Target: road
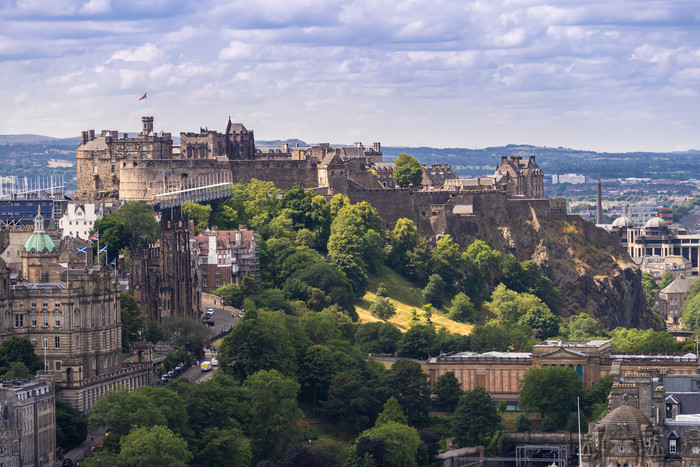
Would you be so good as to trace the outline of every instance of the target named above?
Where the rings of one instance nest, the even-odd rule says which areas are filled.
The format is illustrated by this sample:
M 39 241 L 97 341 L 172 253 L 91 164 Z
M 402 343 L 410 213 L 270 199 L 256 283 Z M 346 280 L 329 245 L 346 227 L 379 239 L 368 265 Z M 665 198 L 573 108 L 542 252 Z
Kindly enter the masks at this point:
M 232 327 L 239 318 L 236 316 L 240 314 L 240 310 L 234 307 L 221 305 L 219 299 L 215 305 L 211 300 L 205 300 L 203 297 L 202 304 L 202 319 L 207 309 L 213 309 L 214 312 L 210 321 L 216 323 L 213 327 L 214 331 L 219 334 L 228 330 Z

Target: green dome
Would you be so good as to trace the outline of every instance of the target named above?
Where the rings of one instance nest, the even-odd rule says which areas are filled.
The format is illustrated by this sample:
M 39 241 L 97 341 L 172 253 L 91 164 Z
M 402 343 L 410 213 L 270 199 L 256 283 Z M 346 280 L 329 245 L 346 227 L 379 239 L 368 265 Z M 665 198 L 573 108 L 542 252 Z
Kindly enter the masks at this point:
M 56 247 L 54 242 L 48 234 L 44 233 L 33 233 L 26 241 L 24 245 L 25 250 L 29 252 L 33 249 L 37 251 L 37 252 L 41 252 L 45 249 L 50 252 L 55 250 Z
M 56 245 L 50 236 L 46 232 L 43 227 L 43 218 L 39 213 L 35 218 L 35 226 L 34 231 L 25 242 L 24 249 L 28 252 L 34 250 L 39 253 L 45 250 L 48 252 L 52 252 L 56 249 Z

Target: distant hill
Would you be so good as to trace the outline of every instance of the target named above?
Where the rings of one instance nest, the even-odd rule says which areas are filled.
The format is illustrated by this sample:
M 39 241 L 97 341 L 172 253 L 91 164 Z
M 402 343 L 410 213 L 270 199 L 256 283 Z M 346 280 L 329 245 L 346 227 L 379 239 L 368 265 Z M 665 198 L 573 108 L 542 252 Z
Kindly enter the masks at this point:
M 0 144 L 47 144 L 45 143 L 54 144 L 56 143 L 77 146 L 80 142 L 80 137 L 62 138 L 56 138 L 44 135 L 28 134 L 21 134 L 17 135 L 0 135 Z

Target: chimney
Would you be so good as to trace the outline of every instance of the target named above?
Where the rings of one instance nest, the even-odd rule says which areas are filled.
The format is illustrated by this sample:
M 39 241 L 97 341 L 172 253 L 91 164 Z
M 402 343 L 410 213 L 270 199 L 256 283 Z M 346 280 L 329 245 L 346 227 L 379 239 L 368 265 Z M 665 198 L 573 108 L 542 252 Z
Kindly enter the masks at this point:
M 374 142 L 373 144 L 373 148 L 375 152 L 381 152 L 381 143 L 379 142 Z
M 354 144 L 355 148 L 360 149 L 362 148 L 362 143 L 360 142 L 354 142 Z
M 282 143 L 282 150 L 284 153 L 288 153 L 289 151 L 289 143 Z
M 502 155 L 501 158 L 501 163 L 506 163 L 507 161 L 507 155 Z
M 95 133 L 94 129 L 90 129 L 89 132 L 89 140 L 91 141 L 95 139 Z
M 596 220 L 597 224 L 603 224 L 602 198 L 602 194 L 601 181 L 599 178 L 597 181 L 597 187 L 596 210 Z
M 82 143 L 80 144 L 86 144 L 88 141 L 89 140 L 88 131 L 82 131 L 81 134 L 81 139 Z

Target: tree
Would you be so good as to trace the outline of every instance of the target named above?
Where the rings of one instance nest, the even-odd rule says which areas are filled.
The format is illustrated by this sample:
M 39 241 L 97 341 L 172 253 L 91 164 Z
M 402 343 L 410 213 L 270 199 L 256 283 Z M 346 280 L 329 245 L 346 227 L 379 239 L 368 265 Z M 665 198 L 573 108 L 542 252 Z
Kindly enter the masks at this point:
M 195 235 L 205 230 L 210 226 L 209 222 L 212 211 L 212 207 L 209 205 L 203 205 L 189 201 L 186 201 L 182 206 L 182 210 L 186 217 L 194 223 Z
M 375 402 L 359 370 L 350 370 L 337 373 L 334 377 L 328 390 L 328 399 L 321 403 L 323 414 L 337 424 L 336 436 L 341 429 L 349 434 L 353 435 L 366 428 L 370 423 L 370 412 Z
M 108 257 L 113 258 L 117 257 L 120 251 L 124 248 L 128 247 L 128 236 L 124 224 L 114 215 L 109 215 L 95 221 L 91 234 L 99 231 L 99 237 L 101 246 L 107 245 L 107 253 Z
M 126 202 L 116 211 L 109 215 L 113 215 L 123 224 L 126 237 L 127 245 L 131 247 L 143 246 L 155 243 L 160 234 L 160 226 L 155 219 L 152 207 L 143 201 L 137 201 L 133 202 Z
M 126 465 L 140 467 L 161 466 L 165 467 L 174 466 L 185 466 L 192 459 L 192 455 L 187 446 L 187 442 L 166 427 L 157 425 L 157 426 L 136 428 L 122 438 L 119 458 Z
M 140 339 L 140 332 L 143 327 L 144 318 L 134 296 L 124 293 L 120 293 L 120 307 L 122 330 L 122 350 L 126 352 L 130 351 L 132 344 Z
M 408 424 L 407 419 L 402 410 L 396 398 L 392 396 L 385 403 L 383 407 L 383 411 L 379 415 L 375 423 L 375 426 L 390 422 L 394 422 L 404 424 Z
M 491 310 L 497 317 L 497 321 L 501 324 L 505 326 L 516 324 L 526 326 L 533 330 L 538 329 L 542 330 L 544 337 L 550 337 L 555 336 L 558 332 L 558 319 L 554 316 L 546 305 L 537 297 L 528 293 L 520 293 L 510 290 L 502 283 L 497 286 L 492 295 L 492 301 L 489 306 Z
M 232 306 L 239 308 L 242 306 L 244 297 L 243 293 L 240 287 L 236 284 L 227 284 L 217 288 L 212 294 L 218 296 L 222 298 L 224 304 Z
M 203 357 L 203 347 L 212 332 L 198 320 L 182 316 L 176 316 L 174 315 L 163 318 L 163 330 L 166 336 L 170 336 L 174 342 L 176 346 L 184 345 L 187 350 L 198 358 Z
M 388 258 L 389 262 L 395 270 L 403 274 L 406 272 L 407 258 L 407 254 L 416 247 L 418 240 L 418 235 L 416 227 L 412 220 L 404 218 L 398 219 L 390 236 L 391 247 Z
M 384 379 L 385 386 L 391 389 L 386 397 L 394 396 L 398 401 L 405 413 L 410 424 L 419 424 L 424 421 L 427 417 L 430 401 L 430 388 L 427 375 L 422 370 L 420 364 L 411 360 L 400 358 L 392 366 L 390 370 L 386 372 Z
M 302 372 L 305 382 L 309 385 L 313 387 L 313 396 L 312 415 L 315 416 L 318 385 L 322 386 L 321 392 L 324 396 L 333 377 L 337 370 L 335 361 L 331 350 L 327 347 L 320 345 L 314 345 L 307 348 L 302 367 Z
M 326 454 L 316 449 L 301 445 L 297 445 L 287 450 L 282 461 L 282 467 L 326 467 L 330 464 L 330 460 Z
M 402 337 L 401 331 L 391 324 L 383 322 L 372 322 L 360 324 L 357 329 L 355 336 L 355 341 L 362 351 L 366 353 L 392 353 L 396 352 L 398 342 Z
M 675 279 L 672 272 L 670 271 L 665 271 L 662 275 L 659 284 L 659 289 L 661 290 L 663 289 L 671 283 Z
M 81 412 L 60 400 L 56 400 L 55 414 L 56 422 L 56 445 L 66 452 L 77 446 L 85 440 L 88 433 L 88 428 L 87 421 Z
M 484 445 L 500 429 L 501 417 L 497 412 L 490 395 L 484 388 L 477 386 L 473 390 L 465 392 L 460 398 L 456 409 L 452 419 L 452 430 L 455 435 L 454 440 L 458 447 Z
M 586 395 L 585 399 L 590 406 L 591 416 L 594 421 L 599 421 L 606 412 L 608 408 L 608 397 L 613 384 L 613 376 L 609 374 L 600 378 L 596 381 L 591 389 Z
M 589 340 L 597 337 L 601 337 L 605 336 L 605 332 L 596 320 L 586 313 L 581 312 L 577 315 L 572 316 L 568 325 L 568 334 L 566 337 L 571 340 Z
M 221 467 L 234 466 L 249 466 L 252 460 L 252 455 L 249 444 L 245 444 L 242 431 L 234 428 L 210 428 L 204 431 L 203 436 L 199 442 L 200 448 L 195 460 L 199 465 L 203 465 Z
M 250 390 L 250 400 L 251 420 L 248 430 L 255 437 L 254 446 L 254 454 L 259 458 L 279 459 L 287 448 L 295 444 L 301 437 L 301 430 L 298 423 L 304 414 L 297 406 L 297 397 L 300 387 L 298 383 L 291 379 L 283 376 L 275 369 L 268 371 L 262 370 L 251 376 L 245 381 L 245 386 Z
M 526 326 L 516 325 L 505 326 L 493 321 L 483 326 L 478 326 L 474 328 L 471 334 L 471 349 L 481 351 L 530 351 L 537 340 L 532 338 L 532 330 Z
M 407 154 L 403 153 L 396 158 L 393 174 L 393 178 L 396 184 L 405 187 L 410 185 L 417 186 L 422 186 L 422 169 L 418 160 Z
M 44 369 L 45 363 L 35 352 L 34 345 L 26 338 L 17 336 L 13 336 L 8 339 L 0 343 L 0 356 L 9 365 L 14 362 L 20 362 L 24 364 L 29 371 L 32 376 L 38 371 Z
M 462 292 L 459 292 L 453 299 L 450 306 L 448 316 L 452 320 L 465 323 L 473 321 L 475 312 L 475 309 L 469 296 Z
M 150 342 L 154 345 L 163 340 L 164 335 L 162 328 L 158 325 L 156 321 L 148 321 L 148 324 L 144 333 L 144 337 L 146 341 Z
M 520 384 L 520 393 L 519 406 L 528 411 L 539 412 L 544 417 L 550 418 L 557 427 L 563 427 L 570 412 L 576 409 L 576 400 L 582 393 L 582 384 L 580 379 L 573 370 L 567 367 L 532 367 L 524 376 Z M 542 388 L 548 388 L 544 392 Z
M 373 315 L 381 319 L 386 320 L 390 318 L 397 313 L 394 305 L 389 299 L 384 297 L 378 296 L 369 308 L 369 312 Z
M 107 424 L 112 427 L 112 436 L 118 439 L 127 434 L 136 426 L 148 427 L 156 425 L 167 425 L 167 419 L 163 413 L 143 391 L 137 390 L 131 393 L 124 386 L 116 390 L 107 392 L 97 400 L 91 409 L 88 421 L 89 427 L 94 428 L 98 426 Z
M 658 291 L 658 286 L 654 277 L 648 272 L 643 272 L 641 280 L 643 289 L 644 289 L 648 304 L 651 308 L 654 304 L 655 298 Z
M 531 422 L 527 415 L 525 413 L 521 413 L 516 420 L 515 426 L 515 430 L 519 432 L 530 431 L 531 427 Z
M 398 346 L 398 355 L 404 358 L 427 359 L 431 354 L 435 354 L 436 333 L 432 326 L 418 324 L 413 326 L 404 334 Z
M 451 288 L 454 282 L 456 270 L 460 266 L 461 260 L 461 254 L 459 250 L 459 246 L 448 233 L 437 240 L 432 263 L 433 267 L 433 273 L 438 274 L 446 283 L 448 288 Z
M 410 467 L 417 467 L 416 456 L 420 442 L 417 430 L 404 424 L 391 421 L 388 422 L 378 425 L 361 433 L 360 438 L 365 437 L 379 439 L 383 439 L 384 443 L 383 458 L 384 465 Z
M 437 308 L 441 307 L 446 288 L 446 284 L 443 278 L 437 274 L 433 274 L 429 276 L 428 283 L 422 291 L 423 298 L 429 303 Z
M 438 377 L 436 381 L 432 392 L 436 395 L 437 401 L 438 404 L 449 412 L 456 405 L 463 393 L 463 391 L 459 382 L 455 375 L 454 371 L 450 371 Z

